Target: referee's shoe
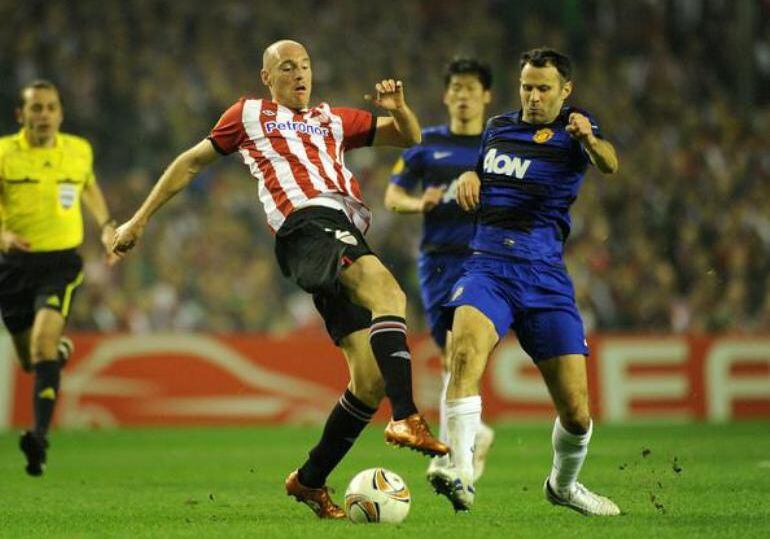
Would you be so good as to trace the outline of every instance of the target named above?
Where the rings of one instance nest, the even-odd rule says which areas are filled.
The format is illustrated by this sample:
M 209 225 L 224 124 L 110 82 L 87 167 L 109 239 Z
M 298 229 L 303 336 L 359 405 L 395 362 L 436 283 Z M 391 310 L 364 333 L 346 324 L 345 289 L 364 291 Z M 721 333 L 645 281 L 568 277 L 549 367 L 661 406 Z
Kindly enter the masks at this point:
M 31 431 L 25 431 L 20 438 L 19 446 L 26 458 L 27 464 L 25 469 L 28 475 L 37 477 L 42 475 L 45 469 L 46 457 L 46 451 L 48 447 L 48 442 L 44 436 L 38 435 Z

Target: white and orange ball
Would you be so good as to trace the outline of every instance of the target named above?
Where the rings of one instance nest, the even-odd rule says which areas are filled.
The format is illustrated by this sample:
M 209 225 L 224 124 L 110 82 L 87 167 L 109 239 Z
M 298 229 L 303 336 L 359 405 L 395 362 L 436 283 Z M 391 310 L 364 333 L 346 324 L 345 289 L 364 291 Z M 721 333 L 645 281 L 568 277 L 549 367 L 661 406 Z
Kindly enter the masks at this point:
M 400 523 L 407 517 L 411 502 L 411 495 L 409 489 L 401 477 L 391 471 L 381 468 L 371 468 L 358 473 L 351 481 L 345 493 L 345 510 L 348 517 L 353 523 Z

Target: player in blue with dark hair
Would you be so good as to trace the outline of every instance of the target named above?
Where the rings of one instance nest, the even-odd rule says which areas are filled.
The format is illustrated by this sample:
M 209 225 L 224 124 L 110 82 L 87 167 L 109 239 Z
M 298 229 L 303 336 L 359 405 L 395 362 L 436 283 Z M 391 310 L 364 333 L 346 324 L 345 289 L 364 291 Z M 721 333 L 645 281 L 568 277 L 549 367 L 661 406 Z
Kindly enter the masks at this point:
M 453 315 L 452 371 L 447 396 L 447 408 L 452 467 L 444 469 L 440 490 L 458 510 L 469 510 L 474 500 L 472 450 L 481 415 L 479 383 L 490 353 L 511 327 L 523 348 L 532 358 L 542 374 L 557 411 L 552 438 L 554 454 L 552 469 L 544 484 L 544 494 L 551 503 L 567 507 L 588 515 L 618 515 L 621 510 L 609 499 L 591 492 L 576 480 L 585 459 L 592 429 L 587 392 L 586 359 L 588 352 L 582 321 L 575 303 L 574 290 L 562 258 L 563 246 L 571 227 L 569 209 L 576 198 L 588 165 L 593 163 L 602 173 L 611 174 L 618 170 L 618 160 L 613 145 L 604 139 L 592 115 L 564 104 L 573 88 L 569 58 L 551 49 L 533 49 L 521 57 L 520 93 L 522 109 L 492 118 L 485 129 L 476 171 L 462 174 L 457 190 L 458 203 L 466 210 L 477 209 L 477 223 L 463 277 L 455 285 L 445 313 Z
M 492 72 L 488 65 L 472 58 L 457 58 L 448 64 L 444 77 L 445 90 L 443 98 L 449 117 L 449 124 L 423 128 L 421 143 L 404 151 L 394 167 L 390 183 L 385 194 L 385 207 L 399 213 L 424 213 L 424 223 L 418 263 L 418 270 L 423 304 L 433 339 L 442 350 L 442 389 L 439 407 L 439 438 L 446 443 L 447 433 L 445 399 L 449 375 L 451 336 L 447 319 L 441 317 L 442 306 L 449 301 L 451 289 L 462 275 L 463 263 L 470 253 L 469 244 L 474 232 L 474 216 L 460 208 L 456 199 L 456 186 L 460 174 L 474 167 L 478 159 L 485 117 L 485 109 L 491 99 Z M 494 431 L 481 422 L 474 441 L 474 480 L 478 479 L 483 472 L 486 455 L 494 439 Z M 448 456 L 433 457 L 428 470 L 427 479 L 434 483 L 438 469 L 449 465 Z M 410 193 L 422 189 L 420 197 Z

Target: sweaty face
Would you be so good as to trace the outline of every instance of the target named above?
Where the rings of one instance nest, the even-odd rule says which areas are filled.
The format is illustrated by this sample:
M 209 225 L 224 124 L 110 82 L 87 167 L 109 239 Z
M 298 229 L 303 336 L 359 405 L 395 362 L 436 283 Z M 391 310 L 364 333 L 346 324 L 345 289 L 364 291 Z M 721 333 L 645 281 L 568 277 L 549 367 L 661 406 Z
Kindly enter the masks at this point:
M 312 73 L 310 59 L 306 49 L 298 44 L 286 44 L 278 47 L 263 70 L 262 75 L 263 82 L 267 85 L 270 90 L 273 100 L 282 105 L 294 109 L 303 109 L 308 106 L 312 87 Z
M 462 74 L 458 75 L 452 75 L 444 95 L 444 103 L 447 107 L 450 117 L 456 119 L 466 122 L 478 118 L 483 117 L 485 105 L 489 104 L 491 97 L 490 92 L 484 89 L 482 84 L 476 75 L 470 74 Z
M 25 128 L 29 140 L 32 144 L 37 146 L 50 144 L 59 130 L 63 119 L 63 114 L 58 92 L 54 89 L 44 88 L 29 88 L 23 93 L 24 105 L 17 112 L 18 121 Z
M 524 121 L 531 124 L 545 124 L 553 122 L 559 114 L 565 100 L 571 94 L 572 86 L 571 81 L 564 81 L 554 66 L 535 67 L 527 63 L 522 70 L 520 82 L 520 95 Z

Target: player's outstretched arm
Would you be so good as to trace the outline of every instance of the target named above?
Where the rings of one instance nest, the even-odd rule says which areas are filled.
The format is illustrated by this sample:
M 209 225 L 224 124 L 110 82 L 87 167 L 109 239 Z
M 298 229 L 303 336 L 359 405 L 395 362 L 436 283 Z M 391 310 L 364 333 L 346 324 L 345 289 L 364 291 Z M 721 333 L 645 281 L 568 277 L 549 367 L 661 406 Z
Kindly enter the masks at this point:
M 215 149 L 210 140 L 206 139 L 181 154 L 174 160 L 164 172 L 144 202 L 132 217 L 132 218 L 118 227 L 115 232 L 112 247 L 113 252 L 122 256 L 135 246 L 151 216 L 162 206 L 178 192 L 188 185 L 198 172 L 217 159 L 220 155 Z
M 408 147 L 421 142 L 421 129 L 416 116 L 406 103 L 404 96 L 403 84 L 401 80 L 387 79 L 375 84 L 376 96 L 364 95 L 365 99 L 371 101 L 377 106 L 387 111 L 391 116 L 377 118 L 376 130 L 373 142 L 373 146 L 385 146 Z
M 445 187 L 428 187 L 423 193 L 421 197 L 417 197 L 412 195 L 402 186 L 391 183 L 388 186 L 385 193 L 384 202 L 385 207 L 389 210 L 398 213 L 426 213 L 430 211 L 438 205 L 445 191 Z
M 587 117 L 579 113 L 573 113 L 569 116 L 569 123 L 566 129 L 569 134 L 579 141 L 588 154 L 595 166 L 602 172 L 606 174 L 614 174 L 619 169 L 619 161 L 614 147 L 610 142 L 596 137 L 593 132 L 590 121 Z
M 117 261 L 117 257 L 112 251 L 112 242 L 114 235 L 116 223 L 111 217 L 104 195 L 97 181 L 94 179 L 84 187 L 82 194 L 82 201 L 93 217 L 100 229 L 100 240 L 107 254 L 107 262 L 110 266 Z

